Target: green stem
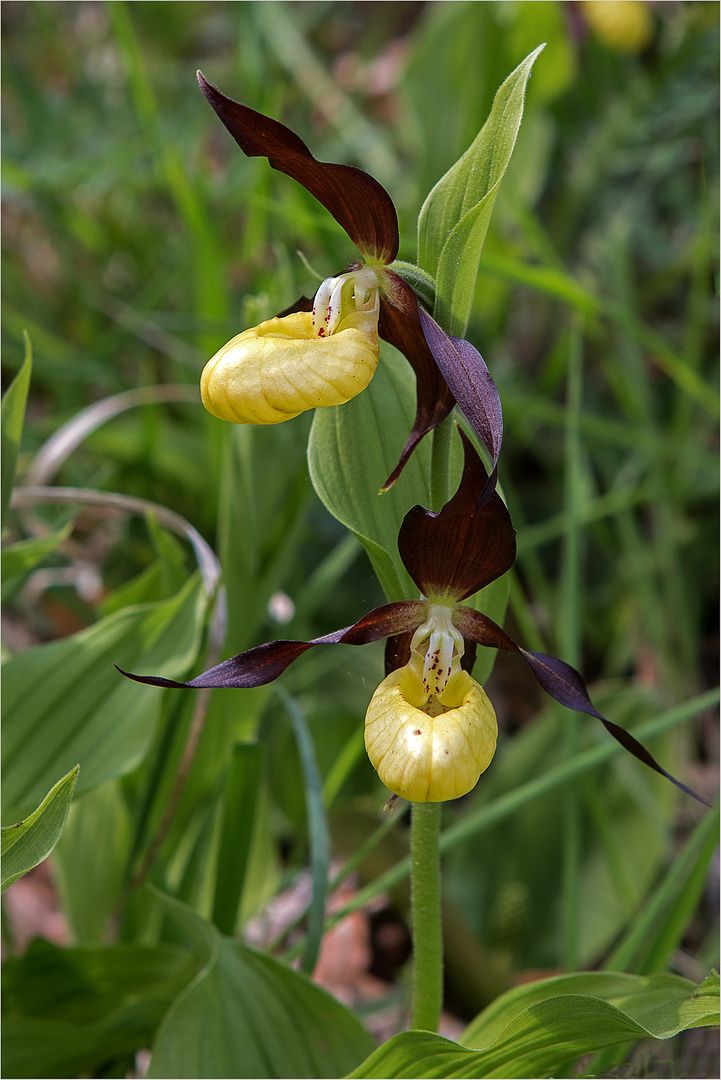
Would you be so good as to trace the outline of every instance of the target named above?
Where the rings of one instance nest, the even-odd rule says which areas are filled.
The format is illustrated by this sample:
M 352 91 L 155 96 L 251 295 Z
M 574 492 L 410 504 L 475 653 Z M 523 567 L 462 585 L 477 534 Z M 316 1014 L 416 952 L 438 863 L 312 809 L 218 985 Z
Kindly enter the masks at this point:
M 439 828 L 441 803 L 413 803 L 411 810 L 411 904 L 414 962 L 411 1028 L 437 1033 L 443 998 L 443 961 L 440 886 Z

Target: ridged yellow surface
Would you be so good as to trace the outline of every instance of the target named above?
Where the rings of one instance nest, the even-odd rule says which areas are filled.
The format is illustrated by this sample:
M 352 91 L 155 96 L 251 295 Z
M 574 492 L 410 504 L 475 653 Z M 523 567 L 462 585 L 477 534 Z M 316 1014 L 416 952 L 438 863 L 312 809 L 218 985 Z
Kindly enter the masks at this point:
M 399 690 L 404 668 L 390 674 L 378 687 L 368 707 L 365 724 L 365 744 L 369 757 L 381 780 L 393 793 L 409 801 L 434 802 L 458 798 L 472 789 L 494 756 L 498 728 L 494 710 L 483 689 L 466 673 L 461 705 L 433 718 L 407 702 Z
M 238 335 L 224 346 L 207 364 L 201 376 L 202 403 L 217 418 L 240 424 L 276 424 L 315 407 L 343 404 L 366 388 L 373 376 L 378 360 L 378 336 L 352 328 L 345 329 L 326 337 L 317 337 L 314 332 L 311 313 L 300 312 L 267 321 Z

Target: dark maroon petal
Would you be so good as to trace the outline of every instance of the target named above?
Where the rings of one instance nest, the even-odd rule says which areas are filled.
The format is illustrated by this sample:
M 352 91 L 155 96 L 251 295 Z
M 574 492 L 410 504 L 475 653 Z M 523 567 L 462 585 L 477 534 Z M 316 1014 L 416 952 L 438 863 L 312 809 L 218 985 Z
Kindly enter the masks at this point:
M 428 606 L 426 602 L 418 600 L 405 600 L 382 605 L 368 613 L 349 629 L 314 640 L 311 644 L 336 643 L 362 645 L 388 637 L 414 631 L 424 622 L 427 615 Z
M 546 654 L 529 652 L 520 648 L 518 650 L 529 664 L 542 687 L 557 701 L 568 708 L 591 715 L 601 720 L 607 730 L 629 752 L 648 766 L 668 779 L 680 789 L 705 805 L 710 804 L 660 766 L 651 754 L 627 731 L 616 724 L 607 720 L 591 703 L 584 680 L 576 670 L 562 661 Z
M 438 368 L 426 341 L 421 327 L 418 302 L 412 287 L 391 271 L 386 270 L 384 276 L 388 290 L 387 298 L 382 299 L 379 323 L 379 335 L 406 356 L 416 375 L 417 393 L 417 408 L 413 427 L 396 467 L 384 484 L 382 490 L 387 490 L 394 484 L 418 443 L 452 411 L 455 401 Z
M 283 640 L 263 644 L 222 662 L 186 683 L 153 676 L 140 676 L 117 669 L 129 678 L 141 683 L 168 688 L 249 688 L 267 684 L 279 677 L 291 663 L 311 647 L 322 644 L 343 644 L 360 645 L 416 629 L 424 620 L 428 605 L 421 601 L 402 601 L 381 606 L 366 614 L 354 625 L 307 642 Z
M 272 167 L 296 180 L 324 205 L 364 255 L 389 263 L 396 257 L 398 249 L 398 221 L 393 203 L 387 192 L 373 177 L 355 167 L 317 161 L 300 138 L 284 125 L 230 99 L 208 83 L 199 71 L 198 79 L 202 92 L 220 119 L 246 155 L 266 157 Z
M 150 685 L 173 688 L 250 688 L 267 684 L 278 678 L 289 665 L 312 646 L 314 642 L 306 642 L 282 640 L 261 645 L 224 661 L 187 682 L 182 682 L 151 676 L 141 676 L 120 670 L 122 674 L 135 681 Z
M 470 441 L 459 428 L 464 448 L 464 469 L 457 492 L 439 513 L 415 506 L 406 514 L 399 533 L 398 546 L 402 560 L 411 578 L 425 596 L 449 595 L 461 601 L 504 574 L 513 564 L 516 554 L 515 534 L 507 508 L 493 486 L 488 485 L 489 478 L 477 452 Z
M 480 353 L 466 340 L 448 335 L 423 309 L 419 308 L 421 324 L 424 335 L 438 367 L 453 396 L 474 430 L 491 454 L 494 467 L 497 463 L 502 441 L 503 425 L 500 399 L 496 385 Z
M 458 606 L 453 611 L 452 622 L 465 638 L 485 647 L 500 648 L 513 652 L 520 652 L 519 648 L 505 631 L 486 615 L 467 606 Z
M 626 749 L 639 760 L 669 780 L 681 790 L 708 807 L 708 802 L 661 767 L 655 759 L 637 739 L 627 731 L 604 717 L 591 702 L 585 682 L 580 674 L 572 667 L 559 659 L 547 654 L 531 652 L 521 648 L 499 627 L 487 617 L 467 607 L 454 611 L 454 623 L 464 636 L 480 644 L 516 652 L 523 656 L 543 688 L 551 697 L 566 707 L 592 716 L 600 720 L 611 735 Z
M 384 654 L 384 659 L 385 675 L 387 676 L 392 672 L 406 665 L 410 659 L 410 648 L 413 632 L 410 631 L 405 634 L 389 637 L 386 642 Z
M 641 761 L 662 775 L 687 794 L 706 806 L 712 806 L 709 802 L 674 777 L 659 765 L 650 753 L 627 731 L 614 723 L 603 718 L 602 722 L 611 735 L 626 749 Z
M 584 680 L 574 668 L 562 661 L 547 654 L 530 652 L 518 647 L 518 652 L 525 658 L 543 689 L 559 703 L 573 710 L 583 712 L 604 721 L 604 716 L 592 705 Z

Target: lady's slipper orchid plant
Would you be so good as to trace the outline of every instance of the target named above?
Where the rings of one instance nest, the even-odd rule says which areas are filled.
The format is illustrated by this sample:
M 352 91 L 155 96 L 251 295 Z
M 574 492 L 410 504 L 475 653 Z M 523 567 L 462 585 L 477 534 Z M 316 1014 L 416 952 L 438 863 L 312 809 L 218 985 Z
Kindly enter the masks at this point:
M 563 706 L 598 718 L 626 749 L 693 797 L 704 801 L 660 766 L 648 751 L 628 732 L 605 718 L 593 705 L 582 677 L 574 668 L 555 657 L 521 648 L 490 618 L 462 602 L 509 570 L 516 559 L 515 534 L 506 505 L 488 481 L 488 475 L 471 441 L 462 433 L 465 465 L 457 493 L 437 514 L 417 505 L 406 514 L 398 536 L 399 555 L 423 598 L 389 603 L 372 610 L 353 625 L 309 641 L 280 640 L 260 645 L 225 661 L 185 683 L 157 677 L 124 674 L 138 682 L 170 688 L 248 688 L 268 684 L 280 676 L 288 665 L 310 648 L 325 644 L 361 645 L 386 638 L 386 677 L 373 694 L 365 719 L 365 743 L 370 760 L 390 792 L 413 802 L 438 802 L 458 798 L 471 790 L 494 756 L 497 734 L 496 716 L 487 695 L 471 675 L 477 645 L 520 653 L 545 691 Z
M 284 125 L 226 97 L 197 73 L 205 97 L 246 156 L 266 156 L 272 167 L 294 178 L 325 206 L 359 250 L 361 257 L 344 272 L 322 282 L 313 301 L 303 297 L 284 313 L 234 337 L 207 363 L 200 380 L 203 403 L 214 416 L 237 423 L 272 424 L 289 419 L 308 409 L 345 403 L 367 387 L 378 364 L 379 336 L 399 349 L 413 366 L 417 382 L 417 408 L 414 424 L 399 461 L 383 488 L 392 486 L 419 441 L 449 415 L 456 401 L 491 455 L 495 470 L 502 438 L 502 413 L 497 389 L 480 354 L 468 341 L 449 336 L 421 306 L 412 287 L 393 268 L 399 244 L 397 215 L 390 196 L 374 178 L 355 167 L 317 161 L 299 137 Z

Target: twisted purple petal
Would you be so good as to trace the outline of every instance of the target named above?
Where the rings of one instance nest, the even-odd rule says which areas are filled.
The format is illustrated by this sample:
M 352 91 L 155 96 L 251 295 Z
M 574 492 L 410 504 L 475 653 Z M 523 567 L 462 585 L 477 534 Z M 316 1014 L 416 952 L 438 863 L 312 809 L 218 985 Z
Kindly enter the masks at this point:
M 260 645 L 224 661 L 185 683 L 154 676 L 141 676 L 118 669 L 125 676 L 137 682 L 166 688 L 250 688 L 268 684 L 280 676 L 290 664 L 311 647 L 324 644 L 341 644 L 360 645 L 416 629 L 424 621 L 427 604 L 422 601 L 402 601 L 380 606 L 368 613 L 353 625 L 309 641 L 281 640 Z
M 711 804 L 664 769 L 637 739 L 627 731 L 604 717 L 591 702 L 585 682 L 582 677 L 573 667 L 548 654 L 531 652 L 520 648 L 500 627 L 487 617 L 467 607 L 461 607 L 454 614 L 454 622 L 463 635 L 482 645 L 514 651 L 522 655 L 545 691 L 559 703 L 573 710 L 590 715 L 600 720 L 612 736 L 627 750 L 638 759 L 672 782 L 675 786 L 706 806 Z

